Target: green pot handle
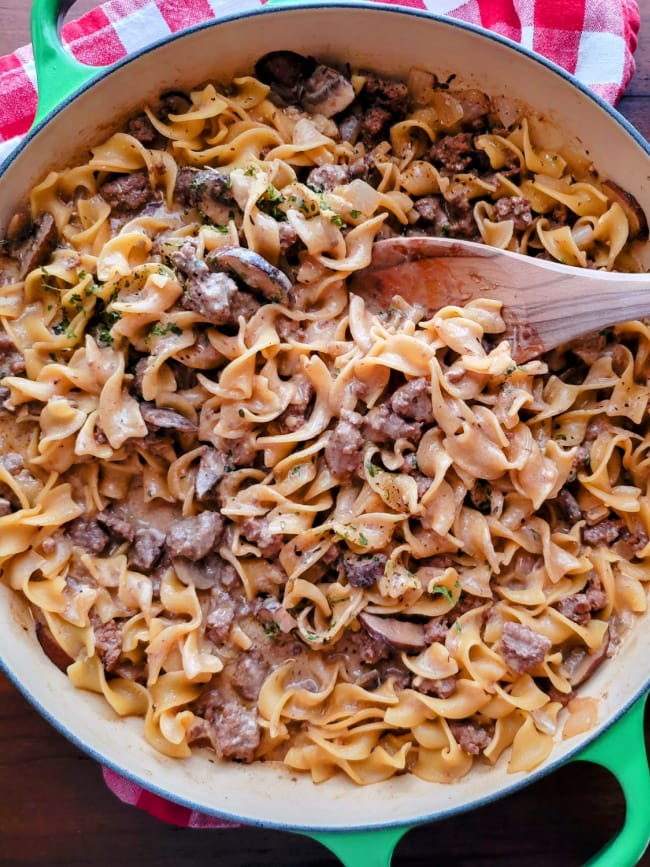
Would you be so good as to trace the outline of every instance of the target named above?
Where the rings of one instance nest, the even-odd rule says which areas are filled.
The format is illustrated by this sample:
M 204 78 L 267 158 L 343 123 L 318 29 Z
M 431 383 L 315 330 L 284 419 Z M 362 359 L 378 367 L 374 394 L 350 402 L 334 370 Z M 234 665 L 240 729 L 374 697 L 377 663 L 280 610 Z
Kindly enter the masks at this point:
M 31 14 L 31 33 L 38 90 L 38 107 L 34 123 L 37 124 L 67 98 L 74 93 L 83 85 L 100 74 L 106 67 L 89 66 L 78 61 L 62 45 L 59 34 L 63 18 L 75 0 L 33 0 Z
M 374 830 L 345 832 L 308 832 L 307 836 L 319 842 L 331 851 L 340 861 L 344 867 L 390 867 L 394 850 L 401 839 L 413 826 L 401 826 Z
M 650 777 L 644 739 L 644 712 L 647 694 L 637 701 L 619 721 L 575 757 L 573 761 L 589 761 L 603 766 L 617 778 L 626 799 L 626 814 L 623 829 L 602 850 L 590 859 L 584 867 L 633 867 L 638 864 L 650 841 Z M 400 840 L 413 826 L 401 826 L 392 828 L 365 831 L 308 833 L 307 835 L 327 847 L 347 867 L 390 867 L 394 850 Z
M 89 66 L 77 60 L 63 45 L 60 38 L 60 32 L 64 16 L 74 3 L 74 0 L 32 0 L 31 17 L 31 34 L 35 65 L 38 94 L 38 105 L 34 125 L 38 124 L 64 101 L 110 66 Z M 268 0 L 266 7 L 291 5 L 291 0 Z
M 32 0 L 31 17 L 31 34 L 35 65 L 38 94 L 38 105 L 34 125 L 38 124 L 64 101 L 110 66 L 90 66 L 80 62 L 63 46 L 60 37 L 60 32 L 64 16 L 74 3 L 74 0 Z M 290 5 L 290 0 L 268 0 L 266 6 Z
M 631 867 L 638 864 L 650 841 L 650 774 L 644 736 L 644 713 L 647 693 L 634 704 L 616 724 L 611 727 L 593 743 L 574 758 L 579 761 L 589 761 L 603 766 L 616 777 L 624 794 L 626 805 L 625 821 L 622 830 L 603 849 L 587 862 L 587 867 Z

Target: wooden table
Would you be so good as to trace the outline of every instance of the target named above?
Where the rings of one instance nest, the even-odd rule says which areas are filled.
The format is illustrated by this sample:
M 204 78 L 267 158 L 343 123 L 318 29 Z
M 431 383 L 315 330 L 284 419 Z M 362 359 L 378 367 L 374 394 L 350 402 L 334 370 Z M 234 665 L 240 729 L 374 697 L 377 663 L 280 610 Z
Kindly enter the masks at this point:
M 118 801 L 103 785 L 100 767 L 56 733 L 0 674 L 0 867 L 133 867 L 180 867 L 215 864 L 221 867 L 334 867 L 336 860 L 318 844 L 300 836 L 262 829 L 203 831 L 174 828 Z M 469 813 L 412 830 L 395 851 L 394 867 L 432 867 L 436 865 L 495 867 L 577 867 L 614 835 L 624 819 L 624 801 L 615 782 L 603 769 L 577 762 L 515 795 Z M 618 108 L 650 140 L 650 34 L 643 33 L 636 56 L 637 72 Z M 0 0 L 0 56 L 29 41 L 27 0 Z M 642 23 L 650 29 L 650 0 L 640 0 Z M 70 13 L 76 16 L 97 4 L 91 0 L 81 0 Z M 373 790 L 360 791 L 372 812 Z M 646 733 L 650 735 L 650 714 L 646 714 Z M 650 856 L 646 855 L 642 863 L 650 866 Z

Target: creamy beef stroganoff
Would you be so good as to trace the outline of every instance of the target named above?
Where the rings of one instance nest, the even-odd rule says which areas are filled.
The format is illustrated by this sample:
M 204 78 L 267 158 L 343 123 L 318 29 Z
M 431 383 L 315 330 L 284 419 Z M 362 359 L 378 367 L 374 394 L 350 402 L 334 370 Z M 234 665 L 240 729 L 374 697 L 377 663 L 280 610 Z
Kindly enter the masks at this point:
M 167 756 L 186 757 L 194 746 L 208 746 L 224 759 L 278 761 L 321 782 L 339 771 L 364 785 L 407 771 L 434 782 L 453 782 L 478 762 L 507 761 L 510 771 L 533 769 L 549 755 L 555 741 L 592 728 L 599 712 L 587 680 L 615 651 L 646 602 L 650 565 L 649 445 L 650 326 L 628 322 L 523 365 L 514 364 L 497 302 L 487 299 L 440 309 L 431 319 L 401 296 L 377 316 L 345 285 L 348 277 L 369 264 L 374 241 L 396 234 L 429 234 L 473 240 L 582 267 L 635 271 L 634 244 L 647 236 L 646 218 L 633 197 L 575 153 L 545 146 L 545 121 L 509 100 L 418 69 L 401 83 L 278 50 L 260 59 L 252 75 L 162 96 L 72 167 L 48 174 L 5 228 L 0 289 L 3 453 L 0 457 L 0 555 L 3 580 L 29 602 L 42 648 L 77 687 L 100 693 L 119 715 L 140 715 L 146 740 Z

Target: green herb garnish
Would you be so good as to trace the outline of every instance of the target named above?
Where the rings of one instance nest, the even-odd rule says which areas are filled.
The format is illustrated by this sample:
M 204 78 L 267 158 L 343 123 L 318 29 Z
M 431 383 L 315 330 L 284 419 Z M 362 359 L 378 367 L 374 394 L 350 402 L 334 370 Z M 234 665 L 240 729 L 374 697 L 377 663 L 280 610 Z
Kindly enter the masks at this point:
M 443 585 L 436 585 L 429 591 L 433 595 L 441 595 L 445 597 L 449 602 L 453 602 L 453 595 L 450 589 Z
M 181 328 L 177 324 L 173 323 L 167 323 L 164 327 L 159 323 L 152 327 L 150 333 L 153 335 L 164 336 L 170 333 L 177 335 L 181 335 L 183 332 Z

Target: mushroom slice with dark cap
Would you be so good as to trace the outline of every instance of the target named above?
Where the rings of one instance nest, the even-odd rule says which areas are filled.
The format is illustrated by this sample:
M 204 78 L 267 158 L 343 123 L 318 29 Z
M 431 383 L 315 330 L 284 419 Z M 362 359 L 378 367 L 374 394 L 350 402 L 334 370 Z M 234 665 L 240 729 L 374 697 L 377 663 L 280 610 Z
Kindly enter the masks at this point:
M 243 247 L 228 246 L 213 250 L 205 259 L 210 266 L 229 270 L 250 288 L 257 291 L 270 301 L 285 301 L 293 286 L 288 277 L 278 268 L 254 251 Z
M 27 211 L 20 211 L 11 218 L 7 231 L 7 253 L 19 262 L 19 271 L 21 279 L 34 269 L 43 265 L 47 262 L 58 244 L 59 238 L 53 214 L 45 211 L 32 220 Z
M 648 223 L 644 212 L 635 197 L 610 179 L 605 179 L 600 183 L 604 193 L 611 202 L 616 203 L 621 207 L 628 221 L 629 227 L 630 237 L 633 238 L 637 237 L 642 240 L 648 238 Z
M 610 639 L 609 631 L 607 631 L 599 648 L 591 652 L 582 647 L 576 646 L 565 655 L 559 667 L 559 674 L 568 680 L 573 689 L 588 679 L 607 657 Z
M 255 65 L 255 73 L 257 78 L 271 87 L 272 93 L 288 104 L 294 104 L 299 101 L 305 81 L 311 74 L 316 66 L 316 61 L 312 58 L 303 56 L 295 52 L 287 50 L 276 50 L 268 53 L 261 57 Z
M 374 615 L 364 611 L 359 614 L 359 620 L 371 636 L 382 639 L 395 648 L 408 651 L 423 650 L 426 646 L 424 635 L 424 628 L 422 624 L 390 617 Z
M 158 407 L 154 404 L 150 402 L 144 402 L 140 404 L 140 410 L 143 418 L 148 428 L 154 430 L 175 430 L 182 433 L 195 433 L 197 430 L 197 425 L 181 413 L 174 410 L 162 407 Z
M 323 65 L 319 65 L 305 83 L 301 99 L 301 103 L 304 109 L 310 112 L 320 114 L 330 118 L 346 109 L 354 101 L 356 94 L 352 83 L 344 76 L 333 68 Z

